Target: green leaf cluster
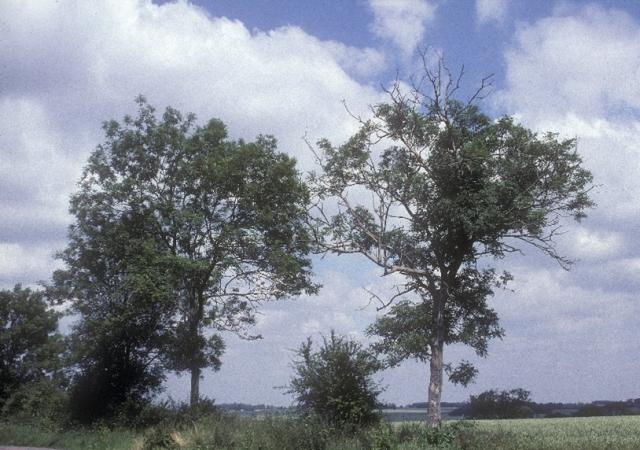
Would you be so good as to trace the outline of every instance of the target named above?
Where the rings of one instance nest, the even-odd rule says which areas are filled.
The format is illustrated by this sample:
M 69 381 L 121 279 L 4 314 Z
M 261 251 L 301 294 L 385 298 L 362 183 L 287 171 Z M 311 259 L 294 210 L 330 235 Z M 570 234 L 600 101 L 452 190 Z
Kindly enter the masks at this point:
M 68 267 L 55 273 L 50 293 L 61 302 L 70 301 L 72 310 L 81 317 L 74 329 L 73 352 L 84 373 L 93 373 L 95 364 L 109 365 L 108 373 L 131 372 L 140 380 L 123 389 L 133 394 L 157 387 L 165 370 L 191 371 L 197 379 L 202 368 L 218 369 L 224 345 L 220 332 L 231 331 L 253 339 L 248 332 L 260 303 L 304 292 L 315 293 L 318 287 L 311 282 L 310 240 L 305 221 L 309 192 L 296 171 L 295 160 L 277 151 L 275 138 L 261 135 L 253 142 L 228 139 L 226 126 L 215 118 L 200 127 L 193 116 L 168 107 L 160 117 L 142 96 L 137 99 L 138 115 L 104 123 L 105 141 L 91 154 L 69 208 L 75 219 L 69 231 L 69 246 L 59 255 Z M 111 380 L 106 385 L 125 385 Z
M 311 338 L 304 342 L 296 352 L 297 358 L 294 362 L 295 375 L 290 383 L 288 392 L 294 394 L 299 405 L 304 412 L 314 414 L 330 424 L 342 427 L 362 426 L 376 422 L 379 418 L 377 412 L 378 403 L 377 398 L 381 390 L 372 377 L 381 367 L 374 355 L 365 349 L 358 343 L 345 337 L 336 335 L 333 329 L 329 337 L 323 337 L 322 344 L 318 350 L 313 350 L 313 342 Z
M 58 320 L 61 314 L 49 308 L 42 291 L 36 291 L 17 285 L 11 290 L 0 290 L 0 408 L 17 392 L 25 386 L 52 379 L 57 383 L 64 382 L 62 356 L 65 350 L 64 338 L 58 333 Z

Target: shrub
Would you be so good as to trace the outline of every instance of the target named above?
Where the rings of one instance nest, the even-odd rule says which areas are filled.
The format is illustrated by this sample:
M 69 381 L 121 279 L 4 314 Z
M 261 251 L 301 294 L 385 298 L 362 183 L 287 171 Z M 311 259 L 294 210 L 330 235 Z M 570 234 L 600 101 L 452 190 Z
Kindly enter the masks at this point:
M 323 344 L 317 351 L 313 351 L 313 343 L 310 337 L 296 352 L 298 359 L 293 362 L 296 374 L 290 383 L 288 392 L 295 394 L 298 404 L 306 414 L 312 413 L 334 426 L 353 428 L 375 423 L 379 420 L 377 397 L 381 390 L 371 377 L 382 367 L 376 358 L 358 343 L 337 335 L 332 331 L 329 338 L 323 337 Z
M 64 425 L 68 420 L 68 395 L 57 383 L 47 378 L 21 385 L 4 403 L 1 410 L 1 415 L 6 418 L 10 418 L 22 422 L 37 421 L 41 423 L 43 420 L 51 424 Z

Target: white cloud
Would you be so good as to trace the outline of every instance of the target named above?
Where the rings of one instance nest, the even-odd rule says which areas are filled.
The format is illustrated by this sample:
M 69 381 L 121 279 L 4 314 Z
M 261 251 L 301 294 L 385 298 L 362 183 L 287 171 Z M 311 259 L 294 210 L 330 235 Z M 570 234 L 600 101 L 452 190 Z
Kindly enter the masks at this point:
M 515 45 L 506 52 L 507 71 L 506 76 L 507 90 L 501 98 L 512 112 L 520 112 L 535 120 L 552 120 L 573 113 L 587 119 L 600 118 L 606 113 L 626 114 L 631 109 L 640 109 L 640 86 L 636 81 L 640 75 L 640 25 L 625 13 L 615 10 L 606 10 L 596 6 L 588 6 L 575 15 L 563 15 L 559 13 L 529 25 L 522 24 L 516 34 Z
M 374 14 L 374 22 L 371 30 L 379 37 L 389 40 L 403 52 L 404 56 L 410 56 L 422 40 L 427 24 L 434 19 L 436 9 L 435 4 L 427 0 L 369 0 L 369 5 Z
M 624 238 L 622 234 L 617 232 L 609 232 L 602 230 L 590 230 L 585 227 L 577 229 L 573 229 L 570 235 L 572 239 L 573 254 L 583 260 L 592 260 L 601 259 L 614 256 L 618 256 L 624 247 Z
M 492 21 L 502 23 L 506 16 L 508 5 L 507 0 L 476 0 L 475 7 L 477 19 L 480 24 L 484 24 Z
M 494 303 L 503 320 L 507 335 L 504 341 L 495 345 L 490 360 L 482 364 L 478 389 L 490 387 L 486 380 L 499 377 L 494 366 L 524 367 L 513 376 L 515 381 L 528 379 L 527 389 L 544 392 L 547 399 L 566 399 L 621 398 L 633 395 L 633 373 L 626 361 L 628 355 L 638 352 L 638 329 L 633 320 L 640 312 L 636 297 L 638 268 L 635 224 L 640 221 L 640 119 L 640 88 L 635 81 L 640 73 L 640 23 L 624 12 L 592 5 L 577 9 L 557 9 L 553 15 L 530 24 L 520 23 L 513 44 L 506 52 L 505 88 L 497 94 L 498 102 L 509 114 L 514 114 L 527 126 L 539 131 L 558 131 L 563 138 L 577 138 L 577 147 L 586 167 L 595 175 L 592 195 L 598 205 L 580 225 L 569 225 L 567 235 L 560 239 L 561 249 L 568 257 L 581 259 L 569 273 L 554 268 L 538 269 L 530 264 L 512 270 L 516 276 L 513 295 L 500 294 Z M 554 379 L 554 387 L 538 380 Z M 608 386 L 613 378 L 617 379 L 615 388 Z
M 639 350 L 638 344 L 639 332 L 634 320 L 640 312 L 640 305 L 632 292 L 615 292 L 606 286 L 589 286 L 581 281 L 585 266 L 581 265 L 568 272 L 548 268 L 535 270 L 528 266 L 512 267 L 515 277 L 512 287 L 514 292 L 499 292 L 491 302 L 499 314 L 506 332 L 505 339 L 491 344 L 489 358 L 479 362 L 480 374 L 472 393 L 495 387 L 495 379 L 503 386 L 524 387 L 532 391 L 537 401 L 567 401 L 592 400 L 596 397 L 613 399 L 633 397 L 633 375 L 625 366 L 626 356 Z M 613 378 L 617 380 L 614 387 L 606 381 Z M 548 384 L 549 378 L 554 380 L 553 387 Z M 603 272 L 610 267 L 602 267 Z
M 368 105 L 379 101 L 379 90 L 354 78 L 367 80 L 385 66 L 384 57 L 377 50 L 353 48 L 335 41 L 322 41 L 294 26 L 251 32 L 239 21 L 209 16 L 205 11 L 186 2 L 157 5 L 148 0 L 76 2 L 73 7 L 59 2 L 26 2 L 2 0 L 3 22 L 0 30 L 3 90 L 0 94 L 0 210 L 5 218 L 0 226 L 0 242 L 11 244 L 35 239 L 52 253 L 59 242 L 70 219 L 66 213 L 68 200 L 90 151 L 102 140 L 100 122 L 134 112 L 133 98 L 142 92 L 160 110 L 167 105 L 196 113 L 202 121 L 218 116 L 228 125 L 231 136 L 252 139 L 258 134 L 274 134 L 279 140 L 279 149 L 298 158 L 302 171 L 313 167 L 312 157 L 301 137 L 307 133 L 311 141 L 324 136 L 338 143 L 354 132 L 357 125 L 342 107 L 343 98 L 355 113 L 366 113 Z M 37 279 L 48 277 L 47 269 L 42 267 Z
M 39 281 L 45 281 L 37 278 L 43 273 L 48 274 L 56 265 L 53 259 L 53 254 L 41 247 L 31 247 L 24 245 L 9 243 L 0 243 L 0 288 L 4 284 L 4 288 L 8 288 L 18 283 L 20 277 L 26 278 L 22 284 L 32 286 Z
M 384 54 L 376 49 L 369 48 L 361 49 L 347 46 L 338 42 L 330 41 L 323 44 L 333 55 L 339 65 L 345 70 L 361 76 L 370 76 L 379 72 L 386 68 L 386 63 Z
M 578 150 L 584 160 L 585 166 L 592 171 L 596 187 L 591 194 L 599 206 L 593 213 L 594 217 L 613 225 L 616 220 L 632 221 L 640 219 L 638 200 L 640 193 L 640 87 L 635 81 L 640 74 L 640 24 L 627 14 L 616 10 L 606 10 L 596 6 L 588 6 L 570 15 L 562 11 L 531 24 L 521 24 L 513 44 L 506 53 L 506 88 L 497 94 L 499 103 L 510 113 L 515 114 L 528 126 L 540 131 L 558 131 L 563 138 L 578 138 Z M 586 226 L 593 227 L 587 219 Z

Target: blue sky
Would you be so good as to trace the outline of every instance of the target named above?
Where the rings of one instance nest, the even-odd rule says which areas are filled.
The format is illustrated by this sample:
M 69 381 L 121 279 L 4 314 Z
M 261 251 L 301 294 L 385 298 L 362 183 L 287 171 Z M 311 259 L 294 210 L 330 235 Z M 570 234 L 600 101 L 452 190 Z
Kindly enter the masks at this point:
M 495 74 L 493 94 L 480 105 L 494 116 L 508 114 L 532 129 L 578 138 L 578 148 L 595 177 L 594 198 L 599 205 L 582 224 L 569 224 L 558 248 L 578 262 L 569 273 L 532 250 L 496 263 L 516 275 L 512 291 L 498 292 L 491 302 L 501 316 L 507 337 L 490 345 L 489 357 L 480 361 L 465 348 L 451 347 L 445 354 L 450 362 L 467 357 L 480 365 L 477 383 L 465 389 L 446 385 L 444 400 L 462 400 L 485 389 L 523 387 L 538 401 L 579 401 L 640 397 L 639 371 L 640 249 L 636 236 L 640 225 L 640 2 L 633 1 L 417 0 L 291 1 L 239 0 L 154 3 L 149 0 L 74 2 L 0 0 L 0 224 L 0 288 L 46 280 L 57 264 L 52 255 L 65 246 L 68 200 L 88 155 L 102 139 L 100 122 L 134 112 L 133 98 L 142 92 L 159 108 L 169 105 L 198 114 L 199 119 L 222 118 L 233 137 L 251 138 L 260 133 L 275 134 L 282 150 L 296 157 L 303 172 L 315 167 L 301 136 L 341 142 L 358 129 L 342 105 L 343 98 L 354 113 L 367 114 L 368 105 L 384 100 L 380 86 L 418 71 L 416 48 L 427 47 L 443 53 L 450 67 L 466 66 L 465 88 L 472 90 L 483 76 Z M 288 404 L 290 399 L 273 387 L 285 385 L 290 375 L 290 351 L 307 336 L 336 330 L 364 341 L 363 330 L 377 316 L 363 287 L 383 292 L 391 286 L 374 268 L 358 258 L 328 256 L 316 264 L 317 278 L 325 286 L 318 296 L 265 305 L 256 329 L 265 339 L 247 343 L 230 336 L 221 372 L 205 374 L 201 392 L 220 401 Z M 405 403 L 426 399 L 427 367 L 410 362 L 383 374 L 384 400 Z M 186 399 L 188 380 L 171 376 L 167 385 L 170 396 Z

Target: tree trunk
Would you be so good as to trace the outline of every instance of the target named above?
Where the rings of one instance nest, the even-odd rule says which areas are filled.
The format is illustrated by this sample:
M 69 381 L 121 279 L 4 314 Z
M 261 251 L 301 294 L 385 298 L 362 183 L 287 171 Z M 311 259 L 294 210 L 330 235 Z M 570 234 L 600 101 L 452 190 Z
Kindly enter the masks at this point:
M 197 291 L 194 287 L 191 292 L 190 299 L 189 326 L 189 332 L 190 336 L 192 365 L 190 369 L 191 375 L 190 406 L 193 407 L 197 405 L 199 401 L 199 389 L 201 372 L 201 368 L 198 364 L 199 360 L 199 354 L 201 350 L 198 345 L 199 341 L 199 324 L 202 317 L 203 306 L 202 301 L 202 294 Z
M 441 423 L 441 398 L 443 382 L 443 342 L 441 341 L 431 345 L 430 376 L 428 395 L 428 405 L 427 426 L 434 428 L 439 427 Z
M 432 323 L 434 334 L 430 345 L 431 349 L 430 362 L 430 379 L 428 393 L 428 402 L 427 425 L 435 429 L 441 425 L 441 399 L 443 384 L 443 353 L 445 332 L 444 315 L 444 310 L 446 295 L 442 290 L 434 295 L 434 302 L 432 316 Z
M 193 407 L 197 405 L 199 401 L 199 388 L 201 369 L 196 367 L 191 369 L 191 379 L 190 402 L 190 406 Z

